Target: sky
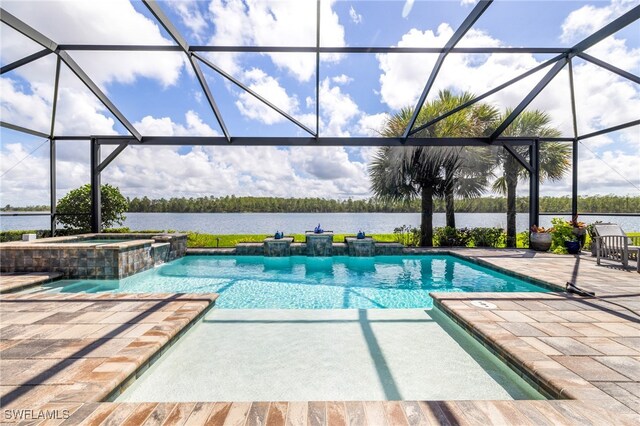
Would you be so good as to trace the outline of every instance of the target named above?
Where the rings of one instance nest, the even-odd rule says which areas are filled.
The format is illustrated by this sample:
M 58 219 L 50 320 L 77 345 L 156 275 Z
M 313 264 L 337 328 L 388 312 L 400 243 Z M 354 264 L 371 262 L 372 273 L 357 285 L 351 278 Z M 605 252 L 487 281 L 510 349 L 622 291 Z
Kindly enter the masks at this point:
M 369 147 L 155 147 L 129 147 L 103 171 L 102 182 L 118 186 L 125 196 L 158 198 L 232 195 L 343 198 L 365 198 L 371 195 L 366 167 L 377 149 Z M 70 51 L 71 56 L 143 136 L 208 136 L 222 133 L 185 55 L 175 52 L 104 52 Z M 403 107 L 415 105 L 437 58 L 435 54 L 322 54 L 320 66 L 320 136 L 376 136 L 389 116 Z M 160 1 L 160 5 L 190 45 L 316 46 L 316 1 L 209 0 L 205 1 Z M 474 7 L 474 0 L 434 1 L 351 1 L 321 0 L 321 46 L 359 46 L 442 47 Z M 639 4 L 639 0 L 585 1 L 495 1 L 459 43 L 459 47 L 569 47 Z M 1 7 L 58 43 L 171 45 L 175 43 L 141 2 L 118 0 L 55 1 L 3 0 Z M 206 53 L 202 56 L 310 128 L 315 129 L 315 54 Z M 579 194 L 640 195 L 640 126 L 584 140 L 579 147 Z M 640 86 L 580 58 L 573 61 L 578 133 L 585 134 L 640 118 Z M 2 128 L 0 132 L 0 205 L 49 205 L 49 141 Z M 0 115 L 1 121 L 49 133 L 56 59 L 50 55 L 0 76 Z M 432 99 L 441 89 L 482 93 L 550 59 L 552 55 L 512 54 L 457 54 L 448 54 L 428 98 Z M 232 136 L 309 136 L 306 132 L 201 63 L 202 70 Z M 126 130 L 68 68 L 61 68 L 55 135 L 103 135 L 128 134 Z M 640 76 L 640 22 L 636 22 L 587 50 L 590 55 Z M 86 140 L 57 142 L 57 197 L 89 181 L 89 144 Z M 544 109 L 564 136 L 573 137 L 568 72 L 565 68 L 526 109 Z M 3 66 L 42 49 L 3 23 L 0 27 L 0 61 Z M 485 99 L 501 110 L 515 106 L 546 73 L 546 69 Z M 542 183 L 541 195 L 571 195 L 571 174 L 560 181 Z

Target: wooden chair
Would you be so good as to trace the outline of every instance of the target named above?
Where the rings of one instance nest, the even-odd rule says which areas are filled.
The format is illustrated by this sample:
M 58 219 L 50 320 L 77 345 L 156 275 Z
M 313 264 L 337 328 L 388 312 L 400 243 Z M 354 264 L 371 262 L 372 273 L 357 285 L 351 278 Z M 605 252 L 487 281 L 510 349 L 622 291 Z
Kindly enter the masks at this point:
M 594 227 L 594 233 L 593 242 L 595 245 L 595 249 L 597 260 L 597 264 L 601 265 L 601 259 L 605 259 L 623 263 L 625 270 L 628 266 L 629 260 L 634 260 L 637 264 L 636 270 L 640 273 L 640 246 L 634 244 L 634 243 L 617 224 L 608 223 L 604 224 L 596 224 Z

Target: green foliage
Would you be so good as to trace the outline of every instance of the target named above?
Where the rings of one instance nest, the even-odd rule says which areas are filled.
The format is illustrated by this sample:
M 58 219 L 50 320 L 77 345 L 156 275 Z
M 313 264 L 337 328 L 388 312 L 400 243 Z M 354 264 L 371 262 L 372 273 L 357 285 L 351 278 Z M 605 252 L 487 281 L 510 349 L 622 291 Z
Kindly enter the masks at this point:
M 476 228 L 472 228 L 470 231 L 470 235 L 472 240 L 475 247 L 497 247 L 503 244 L 506 236 L 504 230 L 501 228 L 489 228 L 480 227 Z
M 419 245 L 420 239 L 420 229 L 416 227 L 412 227 L 408 225 L 403 225 L 400 227 L 394 228 L 395 241 L 400 243 L 408 247 L 414 247 Z
M 51 230 L 13 230 L 11 231 L 0 231 L 0 242 L 22 241 L 22 234 L 36 234 L 36 238 L 47 238 L 51 237 Z M 75 235 L 81 233 L 77 230 L 67 229 L 60 229 L 56 231 L 56 236 L 64 236 Z
M 462 228 L 458 229 L 446 226 L 444 227 L 435 228 L 434 233 L 434 241 L 436 246 L 459 246 L 466 247 L 471 241 L 471 230 L 467 228 Z
M 552 239 L 551 252 L 558 254 L 567 254 L 568 252 L 565 246 L 565 241 L 571 241 L 577 239 L 573 233 L 573 226 L 568 222 L 562 218 L 553 218 L 551 221 L 553 226 Z
M 251 242 L 262 243 L 264 239 L 272 235 L 258 234 L 205 234 L 193 232 L 188 232 L 188 238 L 187 243 L 188 247 L 234 247 L 239 243 L 247 243 Z M 397 242 L 396 238 L 396 234 L 373 234 L 368 236 L 373 237 L 376 241 L 383 242 Z M 333 239 L 334 243 L 344 242 L 345 237 L 355 237 L 355 234 L 334 234 Z M 303 234 L 285 234 L 286 237 L 293 237 L 295 243 L 304 243 L 306 236 Z
M 57 213 L 64 215 L 58 216 L 58 222 L 69 228 L 87 231 L 91 229 L 91 218 L 88 214 L 91 210 L 91 185 L 87 184 L 71 191 L 57 202 Z M 103 228 L 109 228 L 115 224 L 122 225 L 126 217 L 124 214 L 128 208 L 128 203 L 126 199 L 120 192 L 118 188 L 107 184 L 101 185 L 101 196 L 102 224 Z M 80 213 L 84 215 L 74 215 Z
M 22 241 L 22 234 L 36 234 L 37 238 L 45 238 L 51 235 L 50 231 L 46 230 L 16 230 L 14 231 L 4 231 L 0 232 L 0 243 L 16 241 Z
M 517 242 L 516 247 L 519 248 L 529 248 L 529 233 L 528 231 L 524 231 L 517 234 Z M 504 245 L 500 246 L 504 248 Z
M 420 201 L 416 199 L 409 202 L 403 201 L 391 201 L 379 199 L 343 200 L 316 198 L 237 197 L 236 197 L 227 196 L 223 197 L 174 198 L 166 199 L 133 198 L 129 202 L 129 212 L 171 212 L 175 213 L 204 212 L 224 213 L 251 212 L 279 213 L 286 212 L 313 213 L 370 212 L 399 213 L 420 211 Z M 580 211 L 587 213 L 635 213 L 640 211 L 640 196 L 632 197 L 609 195 L 605 196 L 595 195 L 593 196 L 580 196 L 578 200 Z M 508 207 L 506 197 L 482 197 L 481 198 L 455 199 L 456 212 L 504 213 Z M 546 213 L 571 212 L 571 197 L 540 197 L 540 211 Z M 516 211 L 522 213 L 528 212 L 528 197 L 516 197 Z M 445 211 L 445 200 L 435 198 L 433 209 L 436 213 Z M 19 211 L 18 208 L 11 207 L 10 211 Z

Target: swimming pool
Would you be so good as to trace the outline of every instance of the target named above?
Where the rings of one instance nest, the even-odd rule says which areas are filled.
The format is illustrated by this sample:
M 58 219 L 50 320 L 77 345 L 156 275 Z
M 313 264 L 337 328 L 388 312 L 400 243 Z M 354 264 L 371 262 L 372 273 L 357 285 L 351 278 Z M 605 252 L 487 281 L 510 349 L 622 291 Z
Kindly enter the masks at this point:
M 233 309 L 310 309 L 431 308 L 434 304 L 428 292 L 546 292 L 546 289 L 496 271 L 448 255 L 426 255 L 422 256 L 382 256 L 371 258 L 341 257 L 316 258 L 312 257 L 297 257 L 271 258 L 259 256 L 188 256 L 121 280 L 61 280 L 43 286 L 49 291 L 63 292 L 184 293 L 220 293 L 215 307 Z

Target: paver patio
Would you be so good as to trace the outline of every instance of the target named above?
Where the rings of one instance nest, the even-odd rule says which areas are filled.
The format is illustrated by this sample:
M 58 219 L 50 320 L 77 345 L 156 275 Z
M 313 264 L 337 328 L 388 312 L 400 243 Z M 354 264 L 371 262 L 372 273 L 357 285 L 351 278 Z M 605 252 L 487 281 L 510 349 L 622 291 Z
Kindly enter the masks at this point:
M 590 257 L 557 256 L 521 250 L 493 250 L 457 249 L 454 254 L 561 286 L 568 280 L 595 292 L 600 299 L 548 293 L 450 293 L 434 294 L 437 304 L 488 346 L 550 392 L 566 399 L 545 401 L 461 401 L 309 402 L 121 403 L 99 402 L 112 393 L 157 355 L 161 347 L 204 311 L 215 299 L 215 295 L 170 295 L 76 294 L 72 295 L 12 294 L 0 296 L 0 369 L 2 376 L 2 412 L 4 422 L 15 422 L 15 416 L 7 418 L 7 408 L 46 410 L 71 416 L 45 424 L 311 424 L 595 424 L 638 424 L 640 401 L 640 317 L 636 312 L 640 306 L 640 275 L 614 267 L 598 267 Z M 486 309 L 470 302 L 483 300 L 496 306 Z

